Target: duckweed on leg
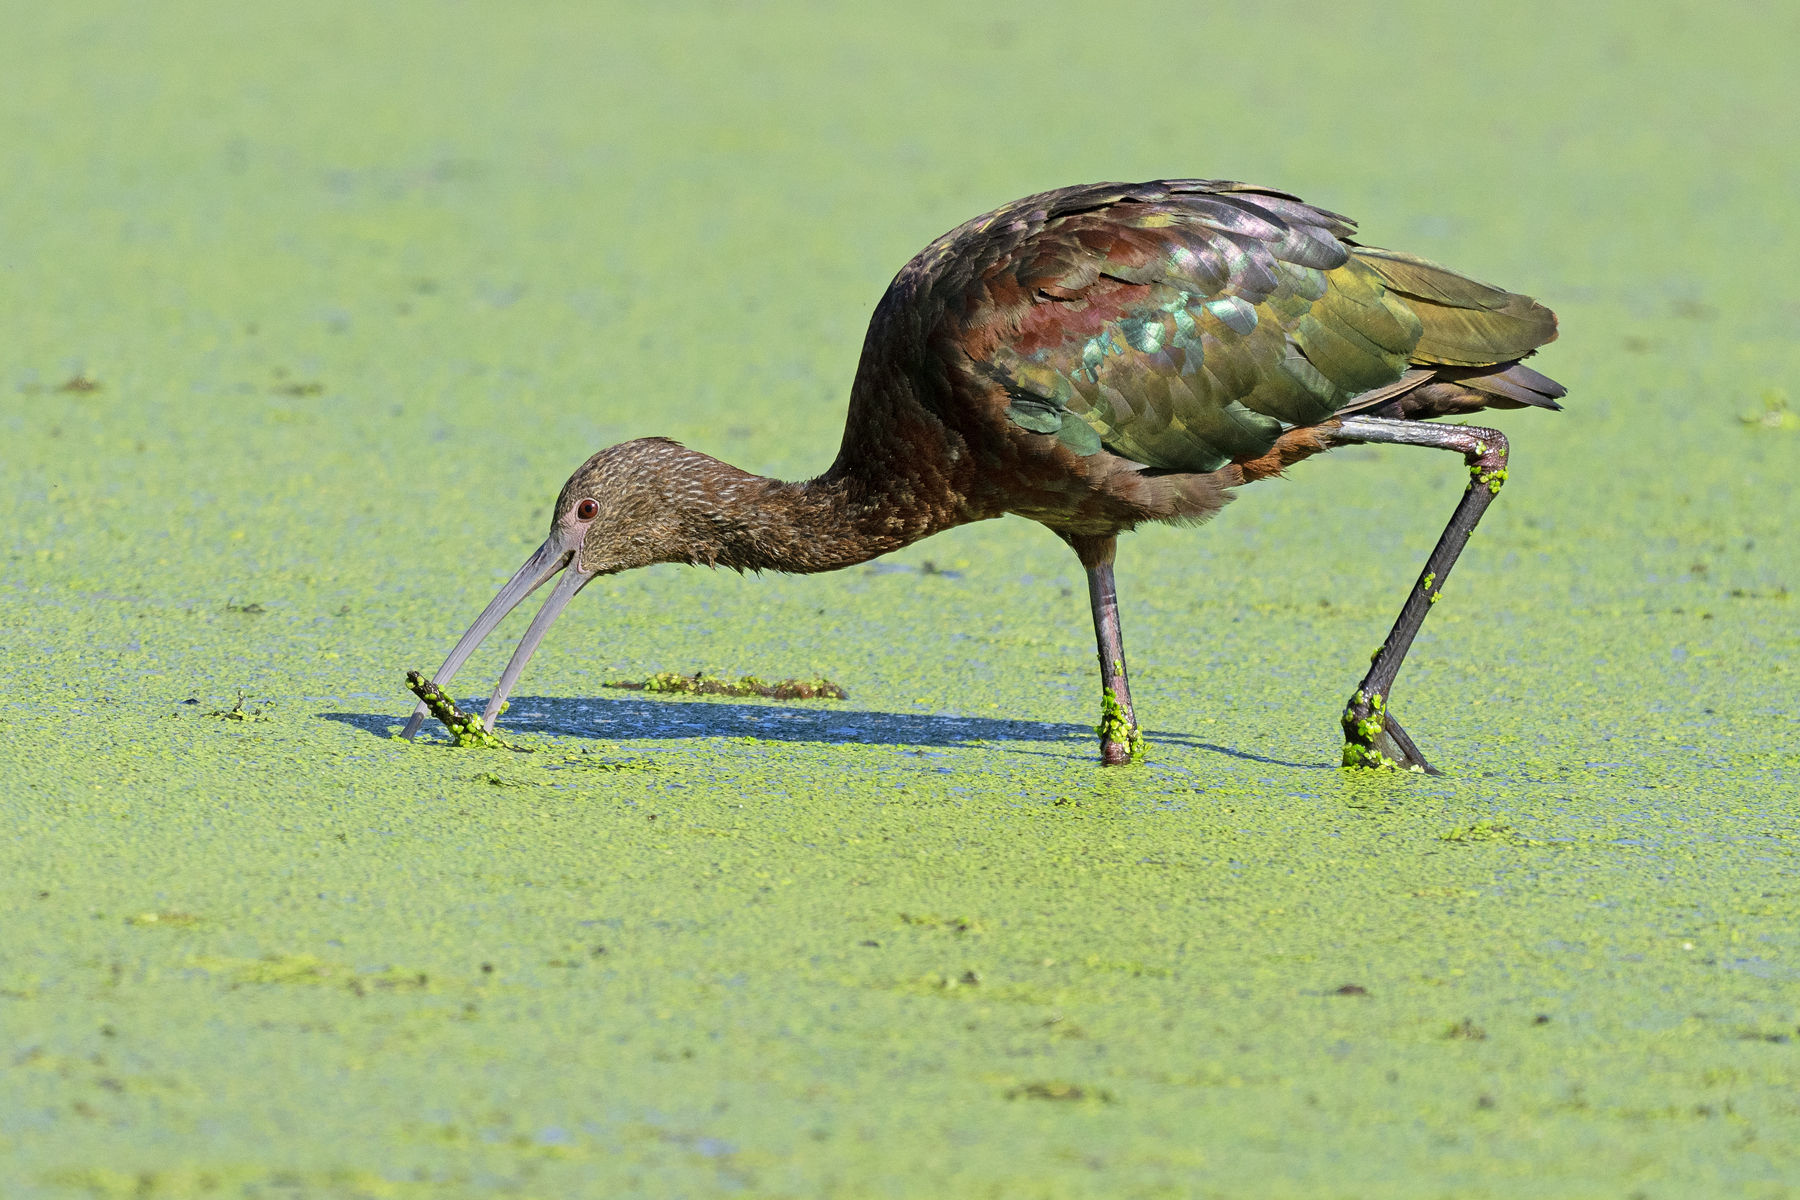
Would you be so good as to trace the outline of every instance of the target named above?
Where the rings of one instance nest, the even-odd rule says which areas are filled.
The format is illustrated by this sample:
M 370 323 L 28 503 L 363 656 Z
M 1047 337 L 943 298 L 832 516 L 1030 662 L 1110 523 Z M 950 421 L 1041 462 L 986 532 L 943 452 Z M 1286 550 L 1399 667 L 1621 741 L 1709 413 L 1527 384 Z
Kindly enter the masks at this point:
M 1403 731 L 1388 713 L 1384 695 L 1359 689 L 1346 706 L 1341 717 L 1345 741 L 1341 762 L 1345 768 L 1404 769 L 1416 772 L 1426 772 L 1427 768 Z
M 1104 745 L 1109 743 L 1125 745 L 1129 752 L 1129 761 L 1136 762 L 1142 759 L 1145 749 L 1145 739 L 1111 688 L 1106 688 L 1102 694 L 1102 718 L 1095 730 Z

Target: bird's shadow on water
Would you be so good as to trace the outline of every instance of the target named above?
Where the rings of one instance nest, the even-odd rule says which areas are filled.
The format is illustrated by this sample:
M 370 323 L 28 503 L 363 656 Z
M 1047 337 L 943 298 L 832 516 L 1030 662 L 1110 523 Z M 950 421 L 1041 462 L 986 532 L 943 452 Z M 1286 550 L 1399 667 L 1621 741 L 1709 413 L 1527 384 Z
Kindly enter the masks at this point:
M 718 737 L 751 737 L 762 741 L 919 747 L 963 747 L 996 742 L 1060 743 L 1072 751 L 1086 751 L 1096 735 L 1092 727 L 1079 724 L 838 709 L 736 704 L 717 701 L 676 701 L 633 698 L 559 698 L 516 696 L 499 728 L 502 733 L 644 741 Z M 1286 762 L 1199 740 L 1194 734 L 1146 730 L 1148 739 L 1271 765 L 1306 768 L 1324 764 Z M 405 724 L 406 716 L 324 711 L 318 715 L 385 739 Z M 478 711 L 484 702 L 467 704 L 465 711 Z M 432 719 L 426 730 L 438 728 Z

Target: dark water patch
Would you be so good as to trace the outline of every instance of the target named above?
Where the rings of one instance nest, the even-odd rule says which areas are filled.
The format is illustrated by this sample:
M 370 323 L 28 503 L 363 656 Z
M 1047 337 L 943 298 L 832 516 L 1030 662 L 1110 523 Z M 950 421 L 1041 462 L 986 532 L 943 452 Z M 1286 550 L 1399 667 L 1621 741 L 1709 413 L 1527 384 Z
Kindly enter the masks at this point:
M 964 746 L 995 742 L 1041 742 L 1087 741 L 1095 737 L 1090 727 L 1074 724 L 862 711 L 850 712 L 722 703 L 671 703 L 630 699 L 515 697 L 512 714 L 498 723 L 508 734 L 606 738 L 616 740 L 671 740 L 715 737 L 754 738 L 759 741 L 843 745 Z M 386 738 L 404 719 L 376 714 L 326 712 L 317 715 Z M 482 703 L 478 698 L 464 702 L 478 711 Z

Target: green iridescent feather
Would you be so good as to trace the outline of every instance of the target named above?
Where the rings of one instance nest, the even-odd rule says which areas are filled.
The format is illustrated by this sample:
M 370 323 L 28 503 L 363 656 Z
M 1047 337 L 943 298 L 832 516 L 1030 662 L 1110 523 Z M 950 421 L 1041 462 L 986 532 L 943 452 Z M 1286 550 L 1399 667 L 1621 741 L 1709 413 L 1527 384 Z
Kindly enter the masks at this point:
M 1031 211 L 1029 200 L 993 215 L 981 228 L 947 234 L 947 246 L 975 235 L 998 243 L 978 282 L 996 307 L 1011 298 L 1003 335 L 977 367 L 1007 391 L 1010 419 L 1021 428 L 1058 437 L 1078 453 L 1109 451 L 1156 468 L 1206 472 L 1265 453 L 1286 426 L 1317 424 L 1372 391 L 1394 387 L 1418 366 L 1485 366 L 1516 361 L 1555 335 L 1554 316 L 1536 303 L 1411 256 L 1355 245 L 1350 221 L 1278 193 L 1207 181 L 1173 181 L 1109 194 L 1102 186 L 1057 195 L 1055 207 Z

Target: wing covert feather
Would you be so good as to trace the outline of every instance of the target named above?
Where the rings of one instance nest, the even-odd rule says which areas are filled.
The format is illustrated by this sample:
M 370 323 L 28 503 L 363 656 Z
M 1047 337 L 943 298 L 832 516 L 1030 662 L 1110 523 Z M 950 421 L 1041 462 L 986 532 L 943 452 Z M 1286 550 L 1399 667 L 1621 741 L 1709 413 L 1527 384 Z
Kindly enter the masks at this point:
M 1201 472 L 1262 455 L 1287 426 L 1317 424 L 1365 392 L 1397 387 L 1415 363 L 1483 365 L 1517 359 L 1554 335 L 1554 317 L 1540 305 L 1411 256 L 1356 245 L 1353 222 L 1282 193 L 1228 182 L 1184 180 L 1138 185 L 1098 185 L 1026 199 L 948 234 L 919 258 L 927 271 L 974 253 L 981 260 L 945 308 L 948 338 L 966 353 L 972 373 L 1003 390 L 1015 425 L 1059 438 L 1079 454 L 1107 449 L 1150 467 Z

